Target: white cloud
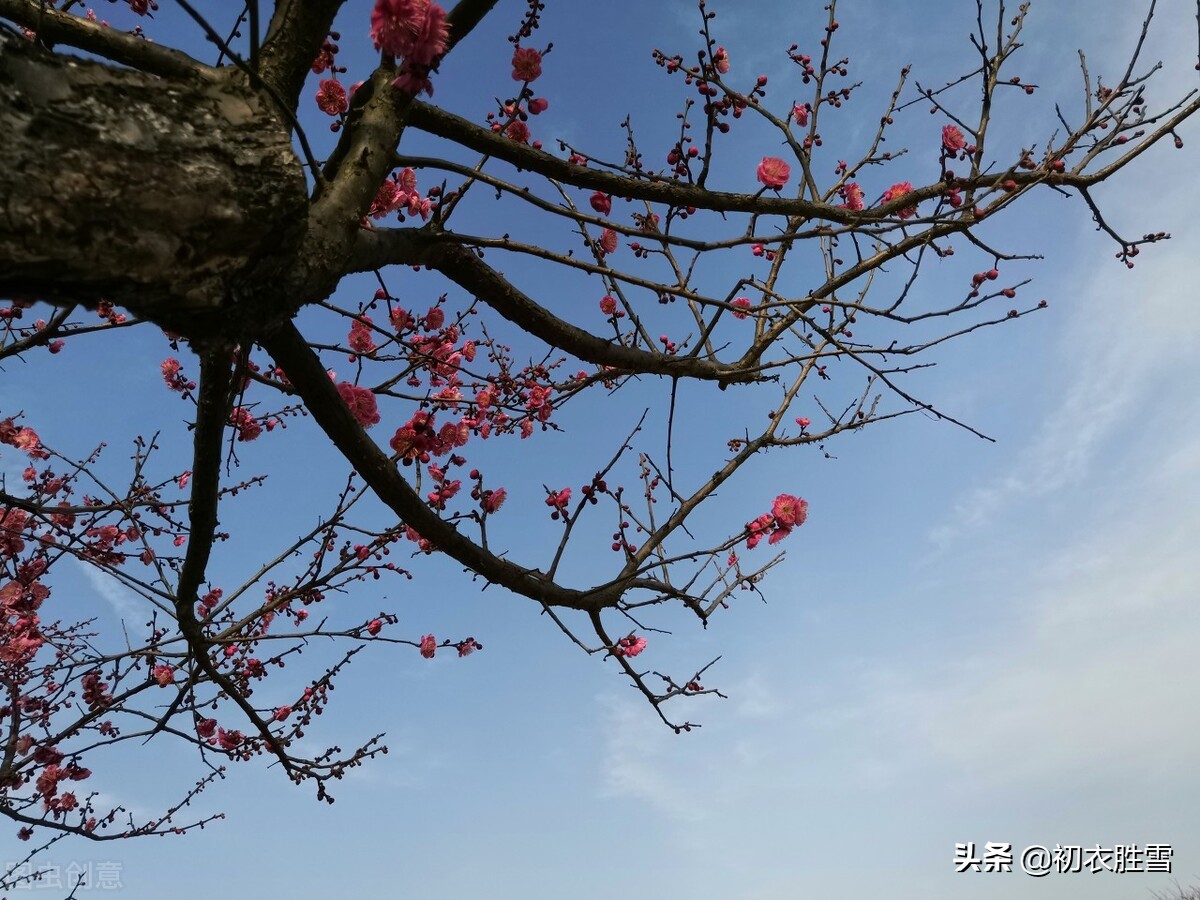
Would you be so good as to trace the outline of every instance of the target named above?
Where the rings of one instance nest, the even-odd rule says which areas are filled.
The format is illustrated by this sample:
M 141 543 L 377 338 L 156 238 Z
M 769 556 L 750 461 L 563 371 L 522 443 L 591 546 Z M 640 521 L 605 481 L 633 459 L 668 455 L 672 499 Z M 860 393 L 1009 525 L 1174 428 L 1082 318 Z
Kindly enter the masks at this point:
M 118 616 L 123 619 L 132 617 L 139 614 L 144 615 L 143 602 L 135 592 L 121 583 L 118 579 L 88 564 L 76 560 L 76 566 L 93 590 L 108 602 Z
M 1196 355 L 1200 347 L 1200 312 L 1191 287 L 1200 277 L 1194 255 L 1178 246 L 1156 248 L 1156 256 L 1141 276 L 1126 283 L 1136 294 L 1118 294 L 1109 273 L 1098 271 L 1081 287 L 1059 346 L 1060 363 L 1047 376 L 1048 385 L 1065 376 L 1067 382 L 1062 401 L 1048 415 L 1010 471 L 970 491 L 956 503 L 948 519 L 931 529 L 930 539 L 940 551 L 949 548 L 958 537 L 993 519 L 1015 500 L 1043 497 L 1087 481 L 1099 451 L 1135 436 L 1153 415 L 1164 413 L 1162 393 L 1167 387 L 1192 384 L 1197 374 Z M 1190 401 L 1189 391 L 1178 399 Z
M 605 734 L 601 765 L 604 793 L 610 796 L 625 797 L 648 806 L 672 819 L 688 824 L 697 823 L 708 818 L 709 812 L 690 782 L 679 757 L 670 753 L 670 739 L 678 740 L 655 716 L 649 715 L 644 703 L 618 699 L 606 694 L 599 699 L 602 710 L 600 726 Z M 696 760 L 695 754 L 688 754 L 688 759 Z
M 1200 748 L 1200 727 L 1189 711 L 1200 705 L 1200 683 L 1195 676 L 1195 649 L 1200 643 L 1200 574 L 1195 567 L 1195 535 L 1200 534 L 1200 491 L 1188 466 L 1200 461 L 1200 431 L 1188 421 L 1186 429 L 1168 429 L 1164 438 L 1176 450 L 1148 460 L 1132 448 L 1124 459 L 1127 478 L 1100 491 L 1069 491 L 1066 532 L 1032 532 L 1024 555 L 990 577 L 972 577 L 986 588 L 969 598 L 978 610 L 979 631 L 962 642 L 957 653 L 937 664 L 910 654 L 858 680 L 851 709 L 839 711 L 848 730 L 876 723 L 892 756 L 910 767 L 935 763 L 983 788 L 1017 790 L 1068 784 L 1079 779 L 1124 782 L 1172 778 L 1177 789 Z M 905 764 L 893 770 L 901 778 Z
M 740 717 L 755 719 L 768 719 L 778 716 L 782 711 L 784 705 L 781 699 L 761 673 L 754 673 L 741 681 L 730 686 L 728 694 L 735 699 L 737 713 Z

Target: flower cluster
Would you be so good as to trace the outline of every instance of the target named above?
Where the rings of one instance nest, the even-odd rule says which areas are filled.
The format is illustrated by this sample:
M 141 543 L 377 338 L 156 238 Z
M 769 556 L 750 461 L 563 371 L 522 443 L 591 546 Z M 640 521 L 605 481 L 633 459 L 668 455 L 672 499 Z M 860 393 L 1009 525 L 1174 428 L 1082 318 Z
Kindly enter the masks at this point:
M 42 448 L 39 436 L 33 428 L 16 426 L 12 417 L 0 421 L 0 444 L 7 444 L 25 452 L 33 459 L 49 459 L 49 453 Z
M 161 363 L 161 370 L 163 379 L 168 388 L 183 395 L 196 388 L 196 383 L 185 377 L 182 373 L 182 364 L 176 358 L 168 358 Z
M 559 491 L 550 491 L 544 502 L 549 507 L 553 510 L 551 517 L 553 519 L 558 519 L 561 515 L 565 516 L 566 508 L 569 503 L 571 495 L 571 488 L 567 487 Z
M 434 427 L 434 413 L 419 409 L 406 424 L 399 428 L 388 444 L 403 460 L 418 460 L 422 462 L 428 462 L 431 456 L 442 456 L 454 449 L 465 445 L 469 436 L 469 426 L 464 422 L 455 423 L 451 422 L 444 423 L 437 431 Z
M 311 65 L 311 71 L 315 74 L 321 74 L 326 71 L 345 72 L 345 67 L 336 67 L 336 55 L 339 51 L 339 47 L 334 41 L 341 38 L 335 33 L 325 39 Z
M 402 218 L 405 213 L 411 216 L 417 216 L 426 221 L 433 209 L 434 201 L 430 196 L 422 197 L 417 188 L 415 171 L 411 168 L 405 168 L 399 173 L 385 180 L 378 190 L 367 214 L 372 218 L 380 219 L 398 210 Z
M 248 410 L 240 406 L 234 409 L 230 416 L 230 423 L 238 433 L 237 440 L 245 442 L 253 441 L 262 434 L 263 428 Z
M 804 524 L 808 514 L 808 504 L 806 500 L 787 494 L 780 494 L 774 499 L 771 513 L 765 513 L 746 525 L 747 539 L 747 549 L 753 549 L 758 545 L 764 536 L 768 537 L 768 544 L 775 544 L 790 534 L 793 529 Z
M 861 211 L 864 207 L 864 193 L 861 187 L 855 182 L 850 182 L 839 188 L 839 194 L 843 201 L 840 207 L 855 211 Z
M 374 352 L 377 348 L 372 336 L 371 327 L 373 323 L 369 316 L 362 315 L 353 321 L 348 337 L 348 344 L 351 350 L 360 355 L 366 355 Z
M 456 645 L 459 657 L 464 657 L 469 655 L 475 651 L 484 649 L 482 645 L 472 637 L 468 638 Z
M 432 86 L 428 77 L 429 71 L 446 49 L 450 37 L 444 8 L 429 0 L 377 0 L 372 13 L 370 34 L 376 48 L 392 56 L 404 58 L 404 63 L 393 85 L 406 93 L 415 94 L 421 91 L 432 94 Z
M 882 198 L 884 203 L 888 203 L 906 196 L 912 192 L 913 188 L 910 182 L 905 181 L 894 184 L 885 191 Z M 907 219 L 916 215 L 917 210 L 915 206 L 898 209 L 896 214 L 902 219 Z
M 531 137 L 531 132 L 527 124 L 518 119 L 509 123 L 504 129 L 505 136 L 514 141 L 523 144 L 528 143 Z
M 35 782 L 36 789 L 42 795 L 44 807 L 49 811 L 64 812 L 76 808 L 78 803 L 73 793 L 58 794 L 60 782 L 85 780 L 91 776 L 91 771 L 73 762 L 63 766 L 64 754 L 53 747 L 41 746 L 34 751 L 34 761 L 44 766 L 43 770 Z M 31 748 L 26 747 L 24 753 Z
M 429 474 L 436 485 L 436 489 L 427 494 L 427 499 L 431 507 L 438 510 L 444 510 L 447 502 L 455 496 L 461 488 L 462 483 L 460 479 L 447 479 L 445 470 L 435 464 L 431 464 L 428 468 Z
M 50 591 L 35 579 L 28 586 L 20 581 L 8 581 L 0 590 L 0 663 L 15 667 L 28 665 L 46 640 L 39 627 L 41 623 L 37 610 Z M 5 534 L 19 533 L 18 529 L 24 527 L 27 518 L 21 510 L 9 510 L 0 515 L 0 541 Z M 18 539 L 5 542 L 0 548 L 0 554 L 14 556 L 24 548 L 24 542 Z
M 500 488 L 495 490 L 486 490 L 481 492 L 480 499 L 480 506 L 484 513 L 491 514 L 497 512 L 503 504 L 507 497 L 506 489 Z
M 379 423 L 381 419 L 374 394 L 369 389 L 343 382 L 337 385 L 338 392 L 358 423 L 365 429 Z
M 632 634 L 620 639 L 612 649 L 613 655 L 624 657 L 633 657 L 638 655 L 647 647 L 647 640 L 643 637 L 636 637 Z

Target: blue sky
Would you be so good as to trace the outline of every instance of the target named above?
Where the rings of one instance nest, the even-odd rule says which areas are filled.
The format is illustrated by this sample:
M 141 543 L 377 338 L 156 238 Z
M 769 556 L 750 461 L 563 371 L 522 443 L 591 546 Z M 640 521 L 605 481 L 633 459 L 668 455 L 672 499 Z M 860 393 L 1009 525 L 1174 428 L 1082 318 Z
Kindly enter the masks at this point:
M 1194 539 L 1200 532 L 1197 273 L 1194 203 L 1199 132 L 1184 130 L 1185 151 L 1157 147 L 1098 196 L 1126 232 L 1172 231 L 1126 272 L 1080 202 L 1032 197 L 989 235 L 1011 250 L 1047 253 L 1046 262 L 1017 268 L 1050 309 L 935 350 L 938 367 L 910 382 L 939 407 L 998 439 L 993 445 L 922 415 L 904 417 L 831 442 L 832 461 L 810 447 L 764 457 L 714 502 L 699 527 L 734 531 L 784 490 L 809 499 L 810 521 L 783 545 L 789 555 L 766 582 L 767 603 L 741 601 L 703 632 L 683 615 L 657 617 L 674 635 L 653 637 L 646 662 L 680 671 L 723 656 L 710 678 L 730 699 L 698 699 L 686 716 L 704 727 L 682 737 L 669 732 L 608 663 L 582 656 L 526 600 L 479 590 L 454 567 L 419 561 L 413 583 L 370 585 L 341 601 L 357 611 L 395 610 L 411 635 L 477 636 L 486 650 L 463 661 L 374 647 L 350 668 L 311 741 L 346 746 L 384 730 L 391 752 L 337 784 L 332 807 L 257 763 L 238 767 L 201 797 L 200 810 L 225 810 L 228 819 L 185 838 L 55 846 L 48 861 L 119 860 L 127 897 L 200 898 L 220 889 L 317 898 L 381 894 L 510 898 L 644 896 L 765 899 L 886 895 L 893 898 L 1144 897 L 1171 884 L 1169 875 L 953 874 L 954 843 L 1173 844 L 1179 881 L 1200 881 L 1195 650 L 1200 631 Z M 698 17 L 692 3 L 548 4 L 538 40 L 555 42 L 538 89 L 552 102 L 534 136 L 561 137 L 613 158 L 622 146 L 617 124 L 628 110 L 646 147 L 662 145 L 679 88 L 651 63 L 652 47 L 692 54 Z M 156 366 L 169 352 L 161 335 L 138 328 L 111 340 L 79 338 L 60 357 L 6 370 L 0 391 L 29 412 L 48 444 L 78 452 L 105 438 L 117 472 L 132 434 L 163 427 L 165 448 L 182 447 L 188 411 L 162 387 Z M 518 489 L 583 483 L 666 386 L 651 382 L 563 415 L 564 432 L 507 444 L 495 462 L 511 479 L 507 543 L 515 558 L 537 562 L 556 533 L 536 495 L 521 503 Z M 1139 3 L 1035 2 L 1024 60 L 1012 70 L 1045 87 L 1024 107 L 1003 106 L 1005 147 L 1045 138 L 1055 99 L 1079 103 L 1077 46 L 1110 78 L 1125 58 L 1144 12 Z M 243 472 L 272 471 L 274 484 L 237 500 L 222 521 L 236 536 L 215 558 L 232 583 L 278 544 L 344 476 L 317 433 L 302 423 L 246 449 Z M 846 3 L 838 36 L 869 90 L 888 93 L 898 67 L 913 61 L 924 84 L 959 70 L 972 21 L 965 3 Z M 820 3 L 710 4 L 736 73 L 766 73 L 780 109 L 803 95 L 781 61 L 787 44 L 816 45 Z M 508 1 L 442 66 L 434 100 L 476 121 L 509 85 L 506 41 L 525 5 Z M 151 814 L 190 783 L 197 764 L 188 748 L 158 742 L 92 767 L 106 796 Z M 683 394 L 681 470 L 707 471 L 759 398 Z M 1167 0 L 1146 57 L 1169 62 L 1151 96 L 1160 101 L 1194 88 L 1194 13 L 1183 0 Z M 55 599 L 116 623 L 144 615 L 136 598 L 80 569 L 57 586 Z M 370 66 L 366 2 L 351 0 L 338 24 L 351 81 Z M 752 132 L 729 135 L 722 185 L 746 185 L 765 148 Z M 594 308 L 596 289 L 512 264 L 564 308 Z M 604 555 L 582 552 L 571 558 L 563 579 L 590 584 L 610 569 Z M 153 36 L 194 48 L 196 37 L 166 2 Z M 922 291 L 960 291 L 972 261 L 930 272 Z M 915 151 L 876 186 L 931 176 L 932 162 Z M 874 124 L 851 106 L 830 135 L 851 142 Z M 928 141 L 941 122 L 918 108 L 907 136 Z M 434 299 L 442 289 L 397 275 L 398 289 Z M 361 280 L 338 295 L 347 304 L 363 299 Z M 320 671 L 318 648 L 301 665 L 305 678 Z M 507 213 L 481 208 L 479 232 Z M 513 223 L 537 237 L 540 223 Z

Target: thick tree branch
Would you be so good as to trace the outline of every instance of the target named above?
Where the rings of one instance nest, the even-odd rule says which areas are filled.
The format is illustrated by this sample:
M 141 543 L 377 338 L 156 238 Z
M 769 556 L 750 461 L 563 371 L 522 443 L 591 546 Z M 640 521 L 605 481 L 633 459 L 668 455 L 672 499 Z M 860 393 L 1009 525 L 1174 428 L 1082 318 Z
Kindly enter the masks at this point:
M 452 141 L 471 150 L 500 159 L 515 166 L 580 188 L 598 190 L 621 197 L 665 204 L 671 206 L 690 206 L 717 211 L 755 212 L 760 214 L 777 213 L 838 221 L 861 221 L 868 216 L 812 201 L 758 195 L 715 192 L 691 185 L 648 177 L 639 179 L 574 164 L 476 125 L 461 117 L 419 100 L 414 100 L 408 113 L 408 124 L 420 130 Z M 880 211 L 874 211 L 873 218 L 880 218 Z
M 295 762 L 232 678 L 220 671 L 209 655 L 210 645 L 196 616 L 199 588 L 204 583 L 218 524 L 218 510 L 221 493 L 220 476 L 224 436 L 230 409 L 230 388 L 232 381 L 231 346 L 224 344 L 200 348 L 201 371 L 192 467 L 192 490 L 188 508 L 190 529 L 188 545 L 174 597 L 175 612 L 180 631 L 197 666 L 241 709 L 270 750 L 294 779 L 299 780 Z M 165 727 L 171 714 L 170 710 L 159 721 L 155 731 Z
M 297 108 L 301 91 L 309 74 L 311 65 L 345 0 L 278 0 L 259 57 L 259 76 L 276 90 L 283 101 L 293 111 Z
M 623 346 L 596 336 L 553 315 L 480 259 L 472 250 L 412 229 L 360 231 L 352 262 L 352 270 L 374 269 L 388 264 L 425 265 L 436 270 L 530 334 L 585 361 L 614 368 L 620 371 L 717 381 L 724 384 L 751 381 L 753 377 L 737 366 L 726 366 L 709 360 L 651 352 Z
M 351 249 L 360 222 L 376 193 L 393 166 L 394 152 L 404 126 L 406 112 L 412 98 L 392 87 L 395 71 L 391 65 L 382 65 L 358 88 L 342 137 L 323 170 L 324 182 L 314 194 L 309 218 L 314 227 L 310 228 L 308 247 L 302 256 L 333 266 L 342 262 Z
M 869 225 L 888 218 L 904 208 L 945 194 L 952 187 L 962 191 L 988 190 L 1007 180 L 1019 189 L 1040 182 L 1069 187 L 1087 186 L 1104 180 L 1200 109 L 1200 100 L 1194 98 L 1175 113 L 1168 122 L 1118 160 L 1092 173 L 1077 172 L 1049 174 L 1044 170 L 1004 172 L 957 180 L 954 184 L 939 182 L 918 188 L 898 199 L 867 210 L 853 211 L 827 203 L 765 195 L 762 191 L 754 194 L 718 192 L 685 183 L 663 180 L 653 176 L 636 178 L 574 164 L 511 139 L 420 100 L 413 100 L 407 116 L 408 125 L 510 164 L 581 189 L 598 190 L 616 196 L 679 207 L 692 207 L 720 212 L 742 212 L 763 215 L 780 214 L 805 220 L 816 219 L 848 225 Z
M 194 613 L 199 587 L 204 581 L 218 522 L 218 507 L 220 495 L 220 471 L 224 432 L 229 413 L 230 351 L 228 347 L 201 349 L 201 371 L 193 447 L 191 490 L 188 512 L 190 528 L 189 540 L 176 591 L 176 608 L 181 630 L 189 642 L 203 640 Z M 199 654 L 201 647 L 192 647 Z
M 339 268 L 352 248 L 359 222 L 394 164 L 394 153 L 407 122 L 407 117 L 413 98 L 391 86 L 396 73 L 389 57 L 358 90 L 341 138 L 322 173 L 326 181 L 314 196 L 310 221 L 320 225 L 312 230 L 304 256 L 331 268 Z M 481 21 L 498 0 L 462 0 L 448 15 L 449 40 L 447 50 L 433 68 Z

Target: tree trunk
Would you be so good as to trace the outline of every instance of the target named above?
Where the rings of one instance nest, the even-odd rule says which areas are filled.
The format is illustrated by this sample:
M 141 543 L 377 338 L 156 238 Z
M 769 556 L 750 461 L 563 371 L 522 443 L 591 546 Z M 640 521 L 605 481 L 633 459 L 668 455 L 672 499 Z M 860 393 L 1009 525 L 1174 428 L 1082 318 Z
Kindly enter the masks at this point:
M 292 148 L 289 130 L 268 96 L 250 89 L 238 72 L 169 79 L 49 53 L 34 44 L 0 33 L 0 290 L 0 295 L 95 305 L 105 299 L 189 336 L 238 329 L 229 316 L 261 318 L 264 294 L 278 297 L 294 264 L 306 222 L 307 192 L 304 172 Z

